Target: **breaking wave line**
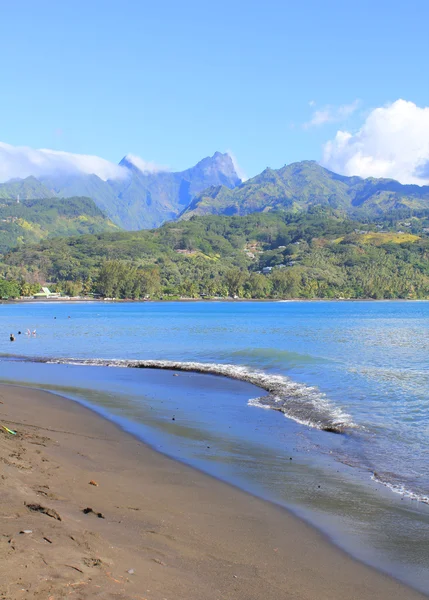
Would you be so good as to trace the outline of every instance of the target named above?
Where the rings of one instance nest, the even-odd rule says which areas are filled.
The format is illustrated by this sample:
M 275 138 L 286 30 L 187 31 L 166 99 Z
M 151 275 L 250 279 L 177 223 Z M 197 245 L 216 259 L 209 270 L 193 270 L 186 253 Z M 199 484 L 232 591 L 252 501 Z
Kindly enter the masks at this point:
M 424 494 L 419 493 L 409 489 L 402 483 L 395 483 L 389 480 L 388 477 L 374 472 L 371 477 L 372 480 L 383 485 L 393 492 L 402 496 L 402 497 L 429 505 L 429 496 Z
M 265 390 L 268 394 L 255 399 L 249 399 L 248 405 L 271 409 L 282 413 L 287 417 L 307 426 L 334 433 L 342 433 L 357 427 L 353 422 L 350 416 L 339 407 L 335 406 L 326 396 L 316 388 L 295 382 L 286 376 L 268 373 L 238 365 L 228 364 L 188 362 L 161 360 L 88 359 L 57 358 L 38 359 L 47 363 L 150 369 L 158 369 L 216 375 L 247 382 Z

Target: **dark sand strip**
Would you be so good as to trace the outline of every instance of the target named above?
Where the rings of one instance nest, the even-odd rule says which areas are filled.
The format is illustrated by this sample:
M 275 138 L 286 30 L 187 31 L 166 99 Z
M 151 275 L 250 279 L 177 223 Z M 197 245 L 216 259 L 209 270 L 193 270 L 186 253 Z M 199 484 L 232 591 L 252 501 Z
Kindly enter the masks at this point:
M 0 430 L 0 599 L 36 598 L 42 600 L 98 598 L 140 600 L 416 600 L 424 596 L 356 561 L 330 544 L 322 535 L 286 511 L 222 483 L 157 453 L 97 415 L 73 402 L 51 394 L 16 387 L 0 386 L 0 423 L 18 431 L 17 437 Z M 92 508 L 94 512 L 83 513 L 84 508 Z

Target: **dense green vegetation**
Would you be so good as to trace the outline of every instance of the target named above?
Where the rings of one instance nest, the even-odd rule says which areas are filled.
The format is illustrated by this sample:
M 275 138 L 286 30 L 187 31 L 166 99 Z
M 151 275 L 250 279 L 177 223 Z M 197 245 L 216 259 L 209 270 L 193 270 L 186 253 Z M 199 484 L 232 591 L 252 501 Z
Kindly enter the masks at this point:
M 31 296 L 39 292 L 41 286 L 37 284 L 30 284 L 22 280 L 9 280 L 0 278 L 0 299 L 13 299 L 18 298 L 22 296 Z
M 5 279 L 31 283 L 48 283 L 58 290 L 71 294 L 95 292 L 107 297 L 126 298 L 157 297 L 172 298 L 180 296 L 191 297 L 235 296 L 249 298 L 429 298 L 429 211 L 421 211 L 416 217 L 406 210 L 383 221 L 367 219 L 365 223 L 348 219 L 330 209 L 310 208 L 308 213 L 284 212 L 258 213 L 243 217 L 206 216 L 176 223 L 168 223 L 155 231 L 117 232 L 44 240 L 38 244 L 17 249 L 4 256 L 0 272 Z
M 117 228 L 104 215 L 91 199 L 74 197 L 65 199 L 51 198 L 25 200 L 0 200 L 0 253 L 4 253 L 14 247 L 27 243 L 36 242 L 49 236 L 64 236 L 115 230 Z
M 313 206 L 324 206 L 339 210 L 350 216 L 360 219 L 369 216 L 385 215 L 401 208 L 416 210 L 429 209 L 429 186 L 403 185 L 394 180 L 340 176 L 329 171 L 312 160 L 291 164 L 277 170 L 267 168 L 260 174 L 232 190 L 221 186 L 210 188 L 197 195 L 183 214 L 181 218 L 186 219 L 196 215 L 216 214 L 233 215 L 243 215 L 271 210 L 307 210 Z

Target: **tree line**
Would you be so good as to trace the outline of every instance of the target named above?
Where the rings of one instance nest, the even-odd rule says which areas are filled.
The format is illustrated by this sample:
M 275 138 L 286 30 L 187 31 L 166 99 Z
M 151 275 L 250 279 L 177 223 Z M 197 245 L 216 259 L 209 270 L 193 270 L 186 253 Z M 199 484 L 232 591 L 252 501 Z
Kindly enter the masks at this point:
M 400 231 L 402 221 L 394 221 L 392 215 L 384 222 L 376 221 L 363 223 L 343 218 L 333 211 L 315 209 L 307 213 L 283 213 L 255 214 L 244 217 L 228 217 L 220 216 L 198 217 L 182 223 L 169 223 L 154 231 L 118 232 L 46 240 L 39 244 L 18 249 L 4 256 L 0 268 L 0 297 L 30 296 L 42 284 L 48 283 L 51 290 L 71 296 L 94 294 L 104 297 L 125 299 L 199 297 L 279 298 L 429 298 L 429 238 L 425 231 L 429 226 L 428 215 L 412 216 L 407 232 Z

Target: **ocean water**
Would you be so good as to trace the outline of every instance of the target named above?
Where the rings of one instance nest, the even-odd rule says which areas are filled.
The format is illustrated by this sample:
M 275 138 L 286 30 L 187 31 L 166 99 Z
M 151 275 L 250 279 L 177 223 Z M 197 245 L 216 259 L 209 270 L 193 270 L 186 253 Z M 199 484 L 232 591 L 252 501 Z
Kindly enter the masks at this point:
M 92 407 L 159 450 L 251 492 L 286 506 L 317 526 L 336 543 L 360 559 L 394 575 L 425 592 L 429 591 L 429 302 L 318 302 L 64 303 L 0 304 L 0 380 L 59 392 Z M 25 336 L 26 329 L 36 330 L 36 336 Z M 17 335 L 14 343 L 8 342 L 11 331 Z

